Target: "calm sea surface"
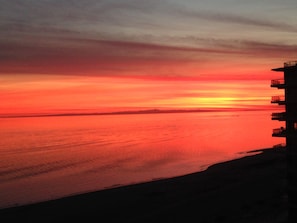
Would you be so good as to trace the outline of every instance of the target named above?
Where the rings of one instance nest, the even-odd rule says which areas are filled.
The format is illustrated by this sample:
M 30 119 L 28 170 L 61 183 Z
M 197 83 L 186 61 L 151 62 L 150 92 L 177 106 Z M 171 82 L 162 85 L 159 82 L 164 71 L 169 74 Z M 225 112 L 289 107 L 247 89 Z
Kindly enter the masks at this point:
M 258 149 L 271 147 L 276 144 L 283 143 L 283 139 L 271 137 L 272 129 L 281 126 L 280 122 L 271 120 L 270 111 L 244 112 L 235 112 L 186 113 L 90 116 L 44 117 L 16 118 L 0 118 L 0 208 L 37 202 L 116 186 L 130 184 L 181 175 L 202 170 L 211 164 L 243 156 L 242 152 Z

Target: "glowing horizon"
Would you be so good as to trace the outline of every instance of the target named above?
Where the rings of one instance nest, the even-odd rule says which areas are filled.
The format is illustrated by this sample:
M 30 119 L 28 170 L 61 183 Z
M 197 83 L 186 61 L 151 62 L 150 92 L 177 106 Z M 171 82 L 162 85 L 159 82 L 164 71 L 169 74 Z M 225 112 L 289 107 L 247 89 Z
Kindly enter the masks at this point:
M 275 108 L 270 103 L 270 98 L 274 91 L 268 87 L 269 82 L 256 80 L 240 80 L 214 82 L 208 81 L 196 81 L 184 79 L 173 80 L 163 78 L 162 80 L 133 78 L 111 77 L 66 77 L 60 76 L 56 78 L 49 76 L 43 80 L 38 80 L 35 78 L 27 78 L 18 81 L 6 79 L 6 94 L 0 94 L 0 100 L 5 102 L 0 105 L 1 114 L 20 113 L 34 113 L 68 111 L 79 112 L 83 111 L 110 112 L 128 110 L 155 109 L 212 109 L 231 108 L 235 109 L 270 108 Z M 266 84 L 268 89 L 262 90 L 262 86 Z

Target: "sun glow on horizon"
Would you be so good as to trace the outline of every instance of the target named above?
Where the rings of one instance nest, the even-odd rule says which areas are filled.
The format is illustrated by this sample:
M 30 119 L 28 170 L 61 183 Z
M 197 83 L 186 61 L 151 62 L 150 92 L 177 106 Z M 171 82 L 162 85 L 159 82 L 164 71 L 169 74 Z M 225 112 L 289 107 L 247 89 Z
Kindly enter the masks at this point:
M 59 111 L 81 111 L 85 110 L 101 112 L 111 111 L 148 109 L 152 108 L 156 109 L 189 108 L 206 108 L 210 109 L 223 108 L 251 108 L 259 106 L 270 106 L 270 97 L 272 94 L 267 81 L 255 80 L 217 81 L 202 81 L 183 78 L 175 79 L 167 78 L 157 79 L 118 77 L 61 77 L 49 76 L 46 78 L 37 80 L 34 76 L 28 77 L 18 81 L 6 79 L 6 85 L 0 88 L 3 93 L 0 96 L 1 103 L 0 108 L 2 114 L 17 113 L 33 113 Z

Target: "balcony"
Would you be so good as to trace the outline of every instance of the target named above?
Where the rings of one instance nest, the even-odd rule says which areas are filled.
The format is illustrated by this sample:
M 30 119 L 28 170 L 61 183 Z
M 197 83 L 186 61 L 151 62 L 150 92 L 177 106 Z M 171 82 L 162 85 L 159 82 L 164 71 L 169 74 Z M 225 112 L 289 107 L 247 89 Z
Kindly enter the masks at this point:
M 272 120 L 285 121 L 286 119 L 286 113 L 284 112 L 280 112 L 282 113 L 272 113 Z
M 282 127 L 281 128 L 273 129 L 273 131 L 272 136 L 275 137 L 286 137 L 286 129 Z
M 280 89 L 283 89 L 285 87 L 285 83 L 284 79 L 274 79 L 276 80 L 271 80 L 271 87 L 276 87 Z
M 286 148 L 286 143 L 279 143 L 281 144 L 277 144 L 272 147 L 275 149 L 282 149 Z
M 297 61 L 289 61 L 284 63 L 284 67 L 290 67 L 297 66 Z
M 284 67 L 276 68 L 275 68 L 271 70 L 276 71 L 280 72 L 278 71 L 284 72 L 286 70 L 291 70 L 291 69 L 295 70 L 297 67 L 297 61 L 289 61 L 284 63 Z
M 280 105 L 284 105 L 285 103 L 285 96 L 272 96 L 271 104 L 272 103 L 278 103 Z

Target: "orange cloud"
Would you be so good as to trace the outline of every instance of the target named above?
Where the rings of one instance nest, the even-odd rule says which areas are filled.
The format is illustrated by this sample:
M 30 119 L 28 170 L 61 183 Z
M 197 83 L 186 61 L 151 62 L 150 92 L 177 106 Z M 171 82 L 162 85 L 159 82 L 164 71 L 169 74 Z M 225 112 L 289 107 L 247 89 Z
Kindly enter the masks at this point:
M 280 61 L 279 54 L 293 56 L 297 50 L 296 46 L 280 44 L 265 44 L 260 42 L 244 41 L 231 41 L 213 40 L 211 47 L 206 40 L 201 40 L 204 47 L 183 46 L 171 44 L 158 44 L 138 42 L 68 38 L 49 39 L 45 38 L 44 40 L 30 39 L 21 42 L 1 43 L 0 75 L 9 73 L 16 74 L 59 74 L 63 75 L 102 76 L 144 76 L 199 77 L 204 75 L 208 75 L 209 79 L 215 79 L 224 76 L 224 79 L 249 79 L 249 75 L 270 70 L 271 66 Z M 271 59 L 267 62 L 268 57 Z

